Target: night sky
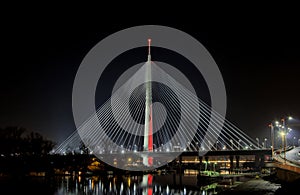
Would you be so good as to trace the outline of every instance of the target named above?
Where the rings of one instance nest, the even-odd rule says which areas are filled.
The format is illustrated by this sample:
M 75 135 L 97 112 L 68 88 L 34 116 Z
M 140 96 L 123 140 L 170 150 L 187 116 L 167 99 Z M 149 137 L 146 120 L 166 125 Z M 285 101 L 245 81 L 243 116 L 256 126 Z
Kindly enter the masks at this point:
M 74 78 L 81 61 L 91 48 L 105 37 L 122 29 L 141 24 L 140 23 L 126 24 L 113 23 L 109 24 L 100 22 L 88 24 L 84 21 L 80 21 L 58 18 L 40 21 L 34 17 L 30 18 L 20 18 L 6 23 L 3 47 L 5 51 L 1 67 L 0 120 L 0 127 L 15 125 L 39 132 L 58 143 L 64 140 L 75 128 L 72 112 L 72 90 Z M 295 119 L 300 118 L 300 33 L 294 21 L 286 22 L 275 19 L 259 19 L 236 22 L 200 23 L 204 20 L 190 23 L 177 22 L 169 18 L 166 22 L 149 22 L 144 24 L 158 24 L 173 27 L 188 33 L 200 41 L 210 53 L 215 60 L 223 76 L 227 93 L 227 118 L 252 137 L 269 138 L 270 133 L 268 125 L 271 121 L 282 116 L 292 115 Z M 294 121 L 291 127 L 300 133 L 300 122 Z M 109 92 L 112 81 L 107 81 L 107 85 L 102 89 Z M 197 75 L 191 74 L 189 76 L 193 82 L 197 81 Z M 126 58 L 126 63 L 130 65 L 130 59 Z M 121 74 L 117 70 L 111 74 Z M 138 61 L 147 55 L 138 57 Z M 163 57 L 156 54 L 158 59 Z

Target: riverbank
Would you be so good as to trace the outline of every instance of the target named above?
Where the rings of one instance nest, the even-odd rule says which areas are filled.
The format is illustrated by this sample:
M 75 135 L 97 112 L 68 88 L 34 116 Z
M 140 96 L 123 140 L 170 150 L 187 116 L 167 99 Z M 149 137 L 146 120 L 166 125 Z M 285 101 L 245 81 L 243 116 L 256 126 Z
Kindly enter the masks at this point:
M 229 189 L 225 190 L 219 194 L 225 195 L 229 194 L 231 195 L 240 194 L 247 195 L 249 194 L 254 195 L 252 194 L 259 195 L 271 195 L 290 194 L 294 194 L 295 190 L 297 192 L 299 188 L 300 182 L 300 181 L 290 182 L 286 182 L 278 180 L 279 179 L 274 176 L 267 176 L 259 178 L 254 178 L 248 181 L 244 182 L 241 183 Z

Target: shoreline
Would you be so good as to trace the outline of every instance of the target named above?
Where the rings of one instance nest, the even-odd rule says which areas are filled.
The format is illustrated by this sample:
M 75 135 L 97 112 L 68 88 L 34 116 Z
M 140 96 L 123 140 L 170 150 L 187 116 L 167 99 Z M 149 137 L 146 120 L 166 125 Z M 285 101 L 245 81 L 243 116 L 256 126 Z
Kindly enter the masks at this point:
M 269 175 L 271 176 L 266 176 L 258 178 L 253 178 L 249 180 L 244 182 L 240 182 L 238 185 L 234 186 L 234 185 L 230 188 L 220 192 L 219 194 L 223 195 L 232 194 L 230 195 L 241 194 L 245 195 L 250 194 L 254 194 L 263 195 L 267 194 L 270 195 L 275 194 L 273 195 L 282 194 L 294 194 L 294 192 L 298 190 L 300 184 L 299 180 L 292 182 L 285 182 L 281 180 L 280 180 L 274 175 Z

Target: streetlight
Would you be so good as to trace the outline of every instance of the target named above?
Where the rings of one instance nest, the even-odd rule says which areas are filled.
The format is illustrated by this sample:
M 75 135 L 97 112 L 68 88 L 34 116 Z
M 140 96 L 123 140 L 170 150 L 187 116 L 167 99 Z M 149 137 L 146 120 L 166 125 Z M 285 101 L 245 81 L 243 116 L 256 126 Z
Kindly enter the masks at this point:
M 286 152 L 285 141 L 286 137 L 285 139 L 286 135 L 286 133 L 284 131 L 280 131 L 282 132 L 280 133 L 282 138 L 282 149 L 284 153 L 284 160 L 286 163 Z
M 287 116 L 289 117 L 285 117 L 281 119 L 282 123 L 282 127 L 284 131 L 285 137 L 285 145 L 287 145 L 287 136 L 286 136 L 288 132 L 286 131 L 288 130 L 292 130 L 289 128 L 287 128 L 286 119 L 289 121 L 293 119 L 291 116 Z
M 287 134 L 287 128 L 286 121 L 294 120 L 293 119 L 293 117 L 289 116 L 285 117 L 284 116 L 281 120 L 282 124 L 280 124 L 280 122 L 276 120 L 277 121 L 275 121 L 270 124 L 269 125 L 271 132 L 271 143 L 270 141 L 272 151 L 272 155 L 273 155 L 275 146 L 275 137 L 276 139 L 275 132 L 275 126 L 277 130 L 278 128 L 279 134 L 281 129 L 284 130 L 285 134 Z M 286 143 L 287 143 L 286 139 L 285 142 Z M 266 144 L 265 142 L 265 146 L 267 146 Z M 290 130 L 289 128 L 288 130 Z M 285 136 L 286 138 L 286 135 Z
M 265 138 L 264 141 L 265 145 L 264 143 L 266 149 L 267 147 L 267 138 Z
M 156 144 L 153 144 L 153 151 L 156 152 L 157 151 L 157 147 Z
M 271 139 L 271 143 L 272 155 L 271 154 L 273 160 L 274 146 L 274 127 L 272 123 L 268 126 L 271 128 L 271 137 L 270 135 Z M 275 125 L 277 121 L 278 122 L 277 120 L 275 123 Z
M 293 117 L 289 116 L 288 117 L 284 117 L 281 119 L 283 127 L 286 128 L 286 120 L 290 121 L 293 120 Z
M 258 150 L 259 148 L 259 138 L 256 138 L 257 144 Z

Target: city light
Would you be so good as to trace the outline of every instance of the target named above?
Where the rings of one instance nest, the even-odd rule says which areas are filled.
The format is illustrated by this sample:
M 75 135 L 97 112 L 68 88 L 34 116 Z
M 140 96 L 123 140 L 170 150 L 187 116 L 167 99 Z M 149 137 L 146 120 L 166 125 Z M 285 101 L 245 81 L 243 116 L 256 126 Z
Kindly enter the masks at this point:
M 274 150 L 278 149 L 280 144 L 280 136 L 282 140 L 284 138 L 285 147 L 287 147 L 289 136 L 293 135 L 292 134 L 293 129 L 290 127 L 289 126 L 288 122 L 295 119 L 291 116 L 285 116 L 280 118 L 280 121 L 276 120 L 273 121 L 269 126 L 271 130 L 270 143 L 270 147 L 272 150 L 272 155 L 274 151 Z M 278 140 L 275 138 L 279 138 Z M 265 145 L 266 147 L 266 142 Z
M 280 134 L 282 137 L 282 148 L 284 155 L 284 160 L 286 163 L 286 133 L 283 131 L 281 131 Z
M 257 144 L 258 149 L 259 147 L 259 138 L 256 138 Z

